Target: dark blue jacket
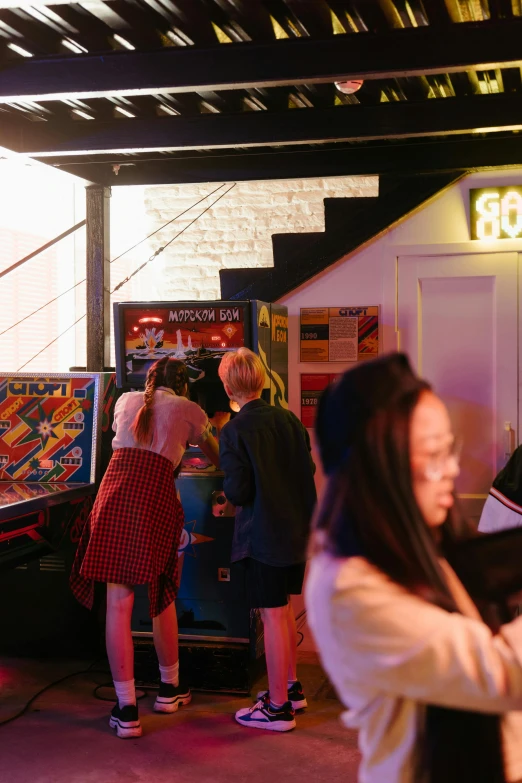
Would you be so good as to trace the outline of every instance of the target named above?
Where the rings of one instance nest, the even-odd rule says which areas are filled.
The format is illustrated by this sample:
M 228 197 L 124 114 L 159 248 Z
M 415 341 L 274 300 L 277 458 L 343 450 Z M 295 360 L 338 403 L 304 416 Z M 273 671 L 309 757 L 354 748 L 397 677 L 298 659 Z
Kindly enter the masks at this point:
M 305 562 L 311 517 L 316 501 L 316 492 L 314 480 L 315 466 L 311 457 L 309 434 L 297 417 L 289 411 L 269 405 L 259 398 L 248 403 L 223 429 L 220 436 L 220 467 L 225 473 L 224 492 L 229 501 L 237 506 L 231 558 L 233 562 L 249 557 L 272 566 L 285 566 Z

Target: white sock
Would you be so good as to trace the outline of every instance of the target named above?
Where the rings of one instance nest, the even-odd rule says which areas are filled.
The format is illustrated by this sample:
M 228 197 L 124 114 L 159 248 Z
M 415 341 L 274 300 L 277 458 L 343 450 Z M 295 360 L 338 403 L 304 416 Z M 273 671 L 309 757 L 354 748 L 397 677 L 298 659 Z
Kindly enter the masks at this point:
M 136 705 L 135 682 L 133 678 L 132 680 L 119 682 L 114 681 L 114 686 L 120 709 L 127 705 Z
M 164 683 L 173 684 L 176 688 L 179 684 L 179 660 L 176 663 L 170 666 L 163 666 L 159 665 L 161 680 Z
M 289 689 L 299 680 L 295 679 L 297 680 L 289 680 L 287 681 L 288 689 Z

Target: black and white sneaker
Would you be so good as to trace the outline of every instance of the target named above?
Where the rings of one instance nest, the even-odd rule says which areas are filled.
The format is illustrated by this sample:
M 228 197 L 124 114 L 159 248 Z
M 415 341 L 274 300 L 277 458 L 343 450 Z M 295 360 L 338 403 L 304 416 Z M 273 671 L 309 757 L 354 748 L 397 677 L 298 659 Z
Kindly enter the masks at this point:
M 126 705 L 121 709 L 117 703 L 111 712 L 109 724 L 111 728 L 115 728 L 118 738 L 134 738 L 142 736 L 142 727 L 139 720 L 138 709 L 137 705 Z
M 267 730 L 282 732 L 291 730 L 296 727 L 296 723 L 294 715 L 294 711 L 290 702 L 286 702 L 281 708 L 277 709 L 273 708 L 270 702 L 260 701 L 251 708 L 243 708 L 236 712 L 235 718 L 238 723 L 244 726 Z
M 191 693 L 189 688 L 181 684 L 177 686 L 168 683 L 160 682 L 158 694 L 154 706 L 155 712 L 169 713 L 173 713 L 177 711 L 180 706 L 188 705 L 191 701 Z
M 300 681 L 296 681 L 288 690 L 287 695 L 288 699 L 291 703 L 294 710 L 304 709 L 308 706 L 306 698 L 303 692 L 302 686 Z M 268 690 L 257 692 L 256 701 L 270 701 L 270 694 Z

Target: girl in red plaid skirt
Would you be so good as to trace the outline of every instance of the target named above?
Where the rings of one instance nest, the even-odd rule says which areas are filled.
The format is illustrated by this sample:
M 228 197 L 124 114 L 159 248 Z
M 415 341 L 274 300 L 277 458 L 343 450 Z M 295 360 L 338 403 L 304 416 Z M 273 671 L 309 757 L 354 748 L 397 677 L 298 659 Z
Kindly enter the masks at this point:
M 179 465 L 188 442 L 198 445 L 214 464 L 218 465 L 218 448 L 206 415 L 200 407 L 188 399 L 188 375 L 184 362 L 166 357 L 149 368 L 144 392 L 133 392 L 122 395 L 115 406 L 113 455 L 99 489 L 92 512 L 84 529 L 71 575 L 71 586 L 77 599 L 88 608 L 92 607 L 95 582 L 105 582 L 107 586 L 107 610 L 106 637 L 107 651 L 118 702 L 111 713 L 110 724 L 121 738 L 142 736 L 134 685 L 134 661 L 131 624 L 135 585 L 148 583 L 154 642 L 160 666 L 161 682 L 154 709 L 159 712 L 175 712 L 179 706 L 190 701 L 190 690 L 179 683 L 178 628 L 174 601 L 178 583 L 178 549 L 184 522 L 183 510 L 175 489 L 174 472 Z

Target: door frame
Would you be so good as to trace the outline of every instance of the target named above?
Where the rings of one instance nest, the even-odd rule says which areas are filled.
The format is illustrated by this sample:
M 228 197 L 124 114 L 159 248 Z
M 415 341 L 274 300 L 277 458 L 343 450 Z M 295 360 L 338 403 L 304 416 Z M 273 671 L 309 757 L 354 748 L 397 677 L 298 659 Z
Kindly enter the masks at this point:
M 521 396 L 522 341 L 520 337 L 520 308 L 522 288 L 521 273 L 522 250 L 508 247 L 494 243 L 495 247 L 481 242 L 479 245 L 466 243 L 466 251 L 462 253 L 462 246 L 457 246 L 461 252 L 452 252 L 452 245 L 432 246 L 422 246 L 423 252 L 418 253 L 415 246 L 406 246 L 406 252 L 398 252 L 401 248 L 395 247 L 395 311 L 394 315 L 395 331 L 395 350 L 400 349 L 399 310 L 400 261 L 410 259 L 420 261 L 427 260 L 447 262 L 452 258 L 460 256 L 462 260 L 470 256 L 483 256 L 507 254 L 516 257 L 516 329 L 517 349 L 516 386 L 517 384 L 515 409 L 516 413 L 515 431 L 516 437 L 514 448 L 522 442 Z M 470 517 L 480 518 L 483 504 L 488 495 L 462 494 L 458 496 L 466 503 L 467 513 Z
M 395 351 L 399 349 L 398 308 L 399 286 L 399 257 L 435 257 L 462 255 L 475 255 L 505 253 L 517 253 L 517 304 L 518 326 L 517 330 L 518 348 L 518 360 L 517 375 L 518 379 L 517 394 L 517 416 L 516 447 L 522 443 L 522 348 L 521 330 L 522 324 L 521 314 L 522 292 L 522 244 L 520 239 L 513 240 L 508 239 L 485 242 L 480 240 L 458 243 L 391 245 L 390 250 L 395 263 L 385 263 L 383 270 L 383 292 L 382 319 L 383 323 L 394 323 L 394 337 L 385 341 L 383 348 L 383 352 Z

